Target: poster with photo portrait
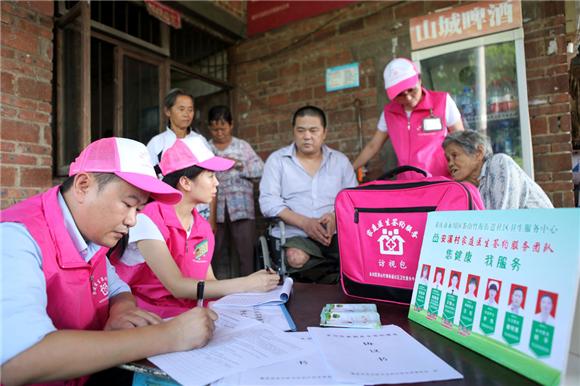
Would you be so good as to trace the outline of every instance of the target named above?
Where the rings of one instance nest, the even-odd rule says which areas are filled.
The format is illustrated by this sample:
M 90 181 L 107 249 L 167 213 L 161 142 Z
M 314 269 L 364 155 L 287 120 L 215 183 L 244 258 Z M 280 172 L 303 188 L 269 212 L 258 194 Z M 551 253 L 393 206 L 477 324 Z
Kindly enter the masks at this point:
M 423 264 L 421 268 L 420 282 L 424 284 L 428 284 L 430 274 L 431 266 L 427 264 Z
M 520 316 L 524 312 L 527 293 L 527 286 L 516 284 L 512 284 L 510 288 L 508 299 L 508 311 L 513 313 Z
M 466 281 L 464 297 L 468 299 L 470 299 L 475 300 L 477 297 L 479 289 L 480 280 L 480 276 L 472 274 L 469 274 Z
M 445 274 L 445 269 L 442 267 L 436 267 L 434 276 L 433 277 L 433 284 L 435 288 L 437 288 L 441 289 L 443 286 Z
M 534 313 L 534 320 L 551 325 L 555 325 L 556 312 L 558 300 L 558 294 L 551 292 L 539 289 Z
M 488 278 L 486 286 L 486 291 L 484 301 L 485 299 L 485 304 L 496 307 L 498 306 L 501 290 L 502 285 L 502 281 L 494 278 Z
M 452 293 L 456 293 L 459 291 L 461 279 L 461 275 L 462 273 L 458 271 L 452 270 L 450 273 L 449 279 L 447 285 L 448 290 L 452 292 Z

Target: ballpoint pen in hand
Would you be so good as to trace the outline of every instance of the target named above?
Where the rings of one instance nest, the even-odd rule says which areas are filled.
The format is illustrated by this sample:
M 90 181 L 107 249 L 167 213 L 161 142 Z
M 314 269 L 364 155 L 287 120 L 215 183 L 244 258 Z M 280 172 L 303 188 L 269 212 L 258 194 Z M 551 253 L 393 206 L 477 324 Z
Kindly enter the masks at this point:
M 271 267 L 267 266 L 265 268 L 268 273 L 278 273 L 272 269 Z M 283 282 L 283 278 L 282 275 L 279 274 L 279 271 L 278 274 L 279 278 L 278 284 L 281 284 Z
M 198 281 L 197 286 L 197 307 L 203 307 L 204 299 L 204 281 Z

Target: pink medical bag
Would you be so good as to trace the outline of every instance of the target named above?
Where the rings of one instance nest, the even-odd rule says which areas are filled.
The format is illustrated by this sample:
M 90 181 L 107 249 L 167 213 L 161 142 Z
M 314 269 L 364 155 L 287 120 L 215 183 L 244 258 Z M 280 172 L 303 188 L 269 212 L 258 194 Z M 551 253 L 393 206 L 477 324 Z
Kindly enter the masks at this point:
M 407 165 L 390 171 L 391 176 L 410 170 L 424 175 L 417 174 L 417 179 L 388 181 L 382 180 L 370 182 L 356 187 L 342 190 L 336 197 L 335 206 L 340 257 L 341 282 L 345 294 L 354 297 L 373 300 L 408 304 L 410 302 L 428 213 L 434 211 L 463 210 L 473 210 L 484 209 L 483 203 L 476 187 L 468 183 L 461 183 L 442 177 L 429 177 L 421 170 Z

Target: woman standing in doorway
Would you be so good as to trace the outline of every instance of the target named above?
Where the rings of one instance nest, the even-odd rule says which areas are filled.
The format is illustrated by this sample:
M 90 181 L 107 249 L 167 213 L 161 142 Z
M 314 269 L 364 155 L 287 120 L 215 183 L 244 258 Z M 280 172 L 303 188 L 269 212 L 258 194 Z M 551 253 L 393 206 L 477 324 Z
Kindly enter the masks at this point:
M 155 168 L 158 175 L 161 176 L 161 172 L 158 165 L 161 158 L 162 153 L 173 145 L 177 139 L 191 138 L 200 137 L 209 149 L 209 144 L 205 138 L 191 127 L 195 115 L 194 100 L 193 96 L 182 89 L 175 88 L 170 90 L 164 99 L 164 113 L 167 120 L 166 130 L 152 138 L 147 144 L 147 148 L 151 157 L 151 161 Z M 202 217 L 209 220 L 210 212 L 209 204 L 201 204 L 197 209 Z
M 214 153 L 218 156 L 230 159 L 235 162 L 233 168 L 216 174 L 220 185 L 217 197 L 216 218 L 217 223 L 216 242 L 216 250 L 218 255 L 228 238 L 232 240 L 240 259 L 240 275 L 245 276 L 253 272 L 253 242 L 255 238 L 255 216 L 253 186 L 252 179 L 261 177 L 264 164 L 249 143 L 232 135 L 233 121 L 230 109 L 226 106 L 215 106 L 210 109 L 208 116 L 209 129 L 212 137 L 210 144 Z

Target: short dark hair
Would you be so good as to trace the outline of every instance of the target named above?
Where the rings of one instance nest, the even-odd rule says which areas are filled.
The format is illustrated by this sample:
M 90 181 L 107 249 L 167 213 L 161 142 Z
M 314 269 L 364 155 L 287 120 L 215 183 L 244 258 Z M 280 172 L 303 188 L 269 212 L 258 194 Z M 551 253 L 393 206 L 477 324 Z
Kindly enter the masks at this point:
M 293 114 L 292 121 L 292 127 L 295 127 L 296 123 L 296 119 L 299 117 L 309 116 L 318 117 L 321 121 L 323 128 L 326 128 L 327 122 L 326 116 L 324 112 L 321 108 L 311 105 L 307 105 L 300 108 Z
M 108 183 L 121 179 L 113 173 L 90 173 L 94 176 L 97 183 L 99 193 Z M 73 186 L 75 175 L 74 175 L 67 178 L 60 186 L 59 190 L 61 194 L 67 192 Z
M 231 125 L 233 121 L 232 114 L 228 106 L 223 105 L 219 105 L 211 108 L 208 113 L 208 123 L 211 124 L 211 122 L 217 122 L 221 120 Z
M 186 96 L 190 98 L 194 103 L 194 99 L 193 95 L 180 88 L 175 88 L 170 90 L 167 94 L 164 99 L 164 107 L 168 109 L 171 109 L 175 103 L 178 96 Z
M 189 167 L 175 171 L 164 176 L 162 180 L 167 184 L 173 187 L 173 188 L 177 188 L 177 186 L 181 177 L 186 177 L 193 180 L 200 174 L 207 169 L 202 168 L 198 166 L 194 165 L 194 166 Z

